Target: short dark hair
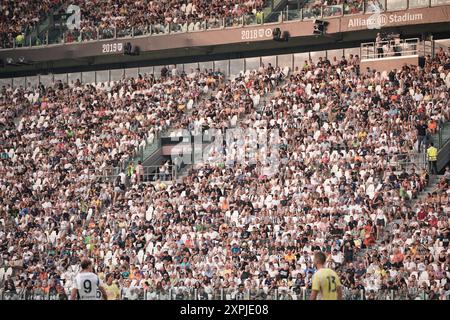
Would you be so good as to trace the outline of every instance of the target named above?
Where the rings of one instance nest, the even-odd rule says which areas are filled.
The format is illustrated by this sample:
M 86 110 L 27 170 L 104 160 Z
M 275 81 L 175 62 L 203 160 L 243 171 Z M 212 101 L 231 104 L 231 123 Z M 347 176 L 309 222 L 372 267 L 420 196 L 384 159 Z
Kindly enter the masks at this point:
M 326 257 L 324 253 L 322 252 L 316 252 L 314 256 L 314 257 L 317 261 L 317 262 L 321 264 L 325 264 L 326 260 Z
M 83 270 L 86 269 L 91 266 L 92 262 L 88 259 L 83 259 L 81 262 L 81 267 Z

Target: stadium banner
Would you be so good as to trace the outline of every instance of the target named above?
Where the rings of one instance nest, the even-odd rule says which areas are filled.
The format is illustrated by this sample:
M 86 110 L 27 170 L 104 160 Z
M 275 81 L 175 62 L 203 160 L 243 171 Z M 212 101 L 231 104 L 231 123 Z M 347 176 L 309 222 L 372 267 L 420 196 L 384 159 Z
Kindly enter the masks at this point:
M 445 22 L 449 21 L 450 15 L 450 6 L 441 6 L 443 7 L 423 8 L 413 9 L 391 12 L 375 12 L 370 14 L 360 15 L 345 16 L 341 18 L 341 32 L 345 32 L 368 29 L 379 29 L 387 27 L 410 25 L 424 24 L 441 22 Z

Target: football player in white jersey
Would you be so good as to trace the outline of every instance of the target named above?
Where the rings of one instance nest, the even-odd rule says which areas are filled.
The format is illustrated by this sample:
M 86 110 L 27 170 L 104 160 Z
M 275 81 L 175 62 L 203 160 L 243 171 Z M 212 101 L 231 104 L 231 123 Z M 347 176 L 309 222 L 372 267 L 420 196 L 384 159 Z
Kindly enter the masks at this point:
M 71 300 L 100 300 L 100 294 L 103 299 L 107 301 L 107 296 L 106 292 L 101 284 L 99 279 L 97 275 L 92 272 L 92 262 L 88 259 L 84 259 L 81 263 L 81 270 L 75 278 L 74 283 L 71 294 Z

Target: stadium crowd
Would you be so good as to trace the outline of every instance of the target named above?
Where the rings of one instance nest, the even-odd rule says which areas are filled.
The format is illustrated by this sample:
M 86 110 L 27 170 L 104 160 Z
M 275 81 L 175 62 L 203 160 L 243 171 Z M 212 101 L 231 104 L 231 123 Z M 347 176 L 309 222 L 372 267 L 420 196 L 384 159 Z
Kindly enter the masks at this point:
M 332 16 L 338 16 L 344 14 L 355 14 L 359 13 L 364 12 L 364 6 L 365 0 L 312 0 L 303 5 L 303 18 L 313 18 L 323 16 L 327 17 Z M 365 11 L 370 11 L 376 1 L 366 1 L 367 10 Z
M 220 27 L 224 18 L 227 25 L 234 25 L 244 15 L 254 16 L 261 11 L 265 4 L 265 0 L 215 0 L 211 1 L 197 0 L 145 1 L 123 0 L 119 1 L 103 0 L 73 0 L 70 4 L 79 6 L 81 10 L 81 21 L 80 28 L 66 32 L 65 42 L 97 39 L 97 35 L 101 38 L 114 37 L 114 27 L 118 30 L 118 36 L 131 35 L 131 29 L 134 28 L 134 34 L 138 35 L 151 32 L 156 33 L 168 32 L 171 23 L 171 32 L 180 31 L 190 31 L 204 29 L 207 23 L 209 28 Z M 15 39 L 17 47 L 25 44 L 25 39 L 38 23 L 44 20 L 50 12 L 60 10 L 65 12 L 66 8 L 61 0 L 48 0 L 35 2 L 10 0 L 5 0 L 0 5 L 0 48 L 11 48 Z
M 37 1 L 15 0 L 5 0 L 0 3 L 0 48 L 12 47 L 13 41 L 18 35 L 21 42 L 25 40 L 20 38 L 24 36 L 29 32 L 31 32 L 38 22 L 45 18 L 50 10 L 55 9 L 63 2 L 60 0 L 47 0 Z
M 183 32 L 201 30 L 208 28 L 216 28 L 222 26 L 224 20 L 227 26 L 233 25 L 239 21 L 242 16 L 248 15 L 255 16 L 263 8 L 265 1 L 257 0 L 201 1 L 202 0 L 186 1 L 173 1 L 122 1 L 113 5 L 108 1 L 92 2 L 74 1 L 81 9 L 81 23 L 80 28 L 66 33 L 66 41 L 85 40 L 96 39 L 98 30 L 100 38 L 113 38 L 115 28 L 118 36 L 132 35 L 132 28 L 135 35 L 151 33 Z
M 105 84 L 57 83 L 53 86 L 25 89 L 2 88 L 0 104 L 2 152 L 0 170 L 0 275 L 3 297 L 17 295 L 25 299 L 52 296 L 59 300 L 67 298 L 82 257 L 92 259 L 110 299 L 166 298 L 169 292 L 176 298 L 185 298 L 194 292 L 202 299 L 223 297 L 242 300 L 249 291 L 254 299 L 272 298 L 276 289 L 280 299 L 298 297 L 309 290 L 314 269 L 311 258 L 315 250 L 327 252 L 329 265 L 337 270 L 346 289 L 346 297 L 372 299 L 394 291 L 396 298 L 449 299 L 449 169 L 440 179 L 435 191 L 420 199 L 420 195 L 431 179 L 417 152 L 420 142 L 425 147 L 428 133 L 449 120 L 450 56 L 442 50 L 435 58 L 427 57 L 424 68 L 409 66 L 383 73 L 360 69 L 358 56 L 305 61 L 302 67 L 290 70 L 268 65 L 226 80 L 220 72 L 193 70 L 187 74 L 174 67 L 161 69 L 160 77 L 146 75 Z M 251 149 L 254 141 L 246 138 L 222 144 L 223 139 L 216 139 L 200 164 L 195 164 L 188 173 L 177 181 L 144 181 L 140 166 L 113 180 L 97 179 L 107 168 L 122 167 L 142 142 L 166 129 L 187 127 L 193 130 L 219 131 L 226 136 L 226 130 L 234 127 L 272 133 L 269 143 L 252 156 L 241 152 Z
M 270 0 L 215 0 L 211 1 L 197 0 L 144 1 L 124 0 L 117 1 L 107 0 L 73 0 L 70 4 L 79 6 L 81 15 L 80 27 L 64 31 L 63 35 L 56 36 L 50 32 L 50 42 L 57 41 L 56 38 L 61 37 L 67 43 L 117 37 L 136 36 L 153 33 L 152 34 L 194 31 L 216 28 L 238 26 L 244 21 L 248 23 L 260 23 L 264 20 L 262 13 L 264 8 L 270 6 Z M 31 44 L 41 44 L 46 41 L 42 35 L 29 37 L 34 28 L 51 13 L 64 13 L 67 8 L 61 0 L 48 0 L 30 3 L 26 1 L 7 0 L 0 3 L 0 48 L 12 48 L 14 40 L 17 47 Z M 302 18 L 311 19 L 322 16 L 326 17 L 347 14 L 355 14 L 363 12 L 374 12 L 379 8 L 384 11 L 384 2 L 376 0 L 312 0 L 302 4 Z M 405 2 L 398 1 L 399 8 L 403 8 Z M 448 3 L 435 1 L 433 5 L 438 5 Z M 393 3 L 391 9 L 397 6 Z

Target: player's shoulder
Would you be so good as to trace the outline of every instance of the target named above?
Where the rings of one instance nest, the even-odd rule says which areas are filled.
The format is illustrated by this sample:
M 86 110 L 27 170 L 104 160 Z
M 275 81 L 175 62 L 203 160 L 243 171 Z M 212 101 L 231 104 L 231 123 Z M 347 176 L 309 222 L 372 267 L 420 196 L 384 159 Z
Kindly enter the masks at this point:
M 324 273 L 323 272 L 324 269 L 322 268 L 320 269 L 315 271 L 313 275 L 313 278 L 317 279 L 323 277 Z
M 329 275 L 333 275 L 337 273 L 332 269 L 328 268 L 322 268 L 318 270 L 315 274 L 320 277 L 321 276 L 325 276 L 325 277 Z
M 326 268 L 328 269 L 325 269 L 327 273 L 336 274 L 336 271 L 330 268 Z
M 336 278 L 337 279 L 339 279 L 339 275 L 338 274 L 335 270 L 331 269 L 328 269 L 327 276 L 332 276 Z
M 80 278 L 96 278 L 98 277 L 95 273 L 91 272 L 82 272 L 78 273 L 77 277 Z
M 89 272 L 88 275 L 88 277 L 97 279 L 98 277 L 98 275 L 92 272 Z

